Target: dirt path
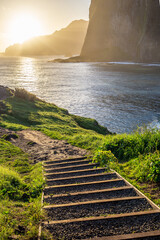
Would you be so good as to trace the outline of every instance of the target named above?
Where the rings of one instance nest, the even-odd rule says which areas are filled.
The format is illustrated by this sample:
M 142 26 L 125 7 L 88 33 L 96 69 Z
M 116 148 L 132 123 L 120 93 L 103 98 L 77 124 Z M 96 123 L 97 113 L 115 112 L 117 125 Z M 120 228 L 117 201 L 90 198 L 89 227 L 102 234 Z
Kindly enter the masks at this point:
M 75 157 L 79 157 L 83 156 L 87 154 L 87 151 L 73 146 L 69 144 L 65 141 L 54 140 L 48 137 L 44 134 L 40 132 L 37 131 L 27 130 L 16 132 L 0 128 L 0 137 L 1 137 L 5 134 L 7 134 L 7 140 L 8 140 L 15 145 L 21 148 L 24 152 L 28 153 L 31 158 L 34 159 L 35 162 L 53 159 L 53 160 L 67 158 Z M 18 135 L 18 139 L 17 137 L 16 139 L 14 134 Z

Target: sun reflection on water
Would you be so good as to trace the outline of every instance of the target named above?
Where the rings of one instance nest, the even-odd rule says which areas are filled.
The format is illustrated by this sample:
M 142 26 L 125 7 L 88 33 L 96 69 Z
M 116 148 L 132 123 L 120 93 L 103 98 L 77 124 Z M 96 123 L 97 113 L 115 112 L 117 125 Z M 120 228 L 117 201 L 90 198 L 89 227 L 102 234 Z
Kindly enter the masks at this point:
M 31 58 L 21 58 L 21 60 L 19 68 L 19 74 L 18 74 L 23 84 L 23 87 L 27 88 L 27 90 L 32 92 L 36 91 L 36 84 L 35 84 L 37 81 L 38 80 L 36 68 L 36 63 L 35 59 Z

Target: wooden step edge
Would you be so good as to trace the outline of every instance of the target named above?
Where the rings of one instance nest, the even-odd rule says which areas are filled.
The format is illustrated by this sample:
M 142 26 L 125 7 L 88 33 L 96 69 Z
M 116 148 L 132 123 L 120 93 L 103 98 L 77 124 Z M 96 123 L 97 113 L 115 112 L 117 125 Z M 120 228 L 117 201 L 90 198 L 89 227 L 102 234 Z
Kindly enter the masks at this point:
M 57 205 L 56 204 L 52 205 L 45 206 L 42 208 L 46 210 L 49 209 L 57 208 L 68 207 L 77 206 L 79 207 L 83 205 L 96 204 L 101 203 L 105 203 L 120 202 L 134 200 L 146 199 L 139 196 L 135 196 L 137 197 L 129 197 L 119 198 L 107 199 L 99 200 L 89 201 L 74 203 L 65 204 Z
M 51 169 L 53 168 L 49 169 L 51 168 L 47 169 L 49 168 L 44 169 L 45 171 L 48 170 L 54 170 L 56 173 L 56 170 L 63 169 L 75 168 L 80 167 L 84 167 L 89 165 L 95 167 L 99 165 L 97 164 L 92 163 L 90 164 L 86 164 L 76 165 L 61 167 L 55 168 Z
M 155 214 L 159 213 L 160 215 L 160 211 L 156 210 L 152 210 L 150 211 L 136 212 L 130 213 L 118 214 L 114 214 L 104 217 L 100 216 L 100 217 L 82 218 L 74 219 L 61 220 L 55 221 L 43 222 L 43 225 L 48 225 L 59 224 L 74 223 L 89 222 L 104 220 L 116 219 L 121 218 L 136 217 L 148 215 Z
M 66 162 L 53 164 L 44 165 L 42 165 L 46 167 L 47 166 L 52 166 L 53 165 L 54 166 L 59 165 L 57 166 L 62 166 L 66 164 L 73 164 L 86 162 L 89 163 L 93 163 L 89 160 L 85 159 L 83 160 L 73 161 L 69 162 L 71 161 Z
M 133 188 L 129 186 L 124 186 L 126 187 L 113 188 L 100 190 L 90 191 L 79 192 L 67 194 L 62 194 L 52 195 L 52 196 L 50 195 L 44 196 L 44 200 L 48 198 L 52 197 L 53 199 L 59 197 L 63 197 L 61 198 L 70 196 L 72 197 L 80 195 L 93 194 L 103 193 L 108 192 L 108 193 L 110 192 L 114 192 L 124 190 L 132 189 L 134 190 Z
M 87 157 L 85 156 L 83 157 L 69 158 L 64 159 L 60 159 L 45 161 L 43 161 L 43 164 L 47 164 L 51 162 L 64 161 L 68 161 L 81 160 L 87 159 Z
M 83 173 L 84 171 L 84 173 L 88 171 L 93 171 L 102 170 L 106 171 L 106 168 L 95 168 L 91 169 L 87 169 L 83 170 L 72 171 L 62 172 L 58 172 L 56 174 L 56 172 L 43 174 L 46 176 L 47 175 L 57 175 L 66 174 L 79 173 Z M 50 169 L 46 169 L 50 171 L 54 170 L 54 168 L 52 169 L 51 167 Z M 112 171 L 111 171 L 112 173 L 114 172 Z
M 42 230 L 42 219 L 40 219 L 38 231 L 38 236 L 37 240 L 41 240 Z M 42 192 L 41 201 L 40 205 L 41 203 L 41 207 L 40 212 L 42 213 L 44 198 L 44 192 Z M 42 172 L 44 176 L 43 170 L 42 168 Z M 43 175 L 43 180 L 45 180 L 44 177 Z
M 102 237 L 98 237 L 87 239 L 82 239 L 85 240 L 133 240 L 150 237 L 158 237 L 157 240 L 160 239 L 160 230 L 158 230 L 156 231 L 145 232 L 139 233 L 130 234 L 120 235 L 114 236 Z
M 146 196 L 130 183 L 125 179 L 118 173 L 115 171 L 114 172 L 118 175 L 116 176 L 120 176 L 118 177 L 123 180 L 124 182 L 125 180 L 125 183 L 129 186 L 130 186 L 136 191 L 139 196 L 146 198 L 146 199 L 150 205 L 151 205 L 153 209 L 158 210 L 160 211 L 160 207 L 159 207 Z
M 112 180 L 99 181 L 93 182 L 82 183 L 76 184 L 71 184 L 61 185 L 51 186 L 45 187 L 46 190 L 50 189 L 54 189 L 59 188 L 66 187 L 81 186 L 89 185 L 100 184 L 112 182 L 116 182 L 114 183 L 119 182 L 124 182 L 124 180 L 120 179 L 112 179 L 114 180 L 110 179 Z
M 64 180 L 76 179 L 80 179 L 92 177 L 101 176 L 113 176 L 111 175 L 116 176 L 117 176 L 118 180 L 119 179 L 117 175 L 114 173 L 98 173 L 96 174 L 84 175 L 80 176 L 76 176 L 63 178 L 48 179 L 46 179 L 47 182 L 56 181 L 64 181 L 62 180 L 66 181 Z M 45 176 L 46 178 L 46 175 Z

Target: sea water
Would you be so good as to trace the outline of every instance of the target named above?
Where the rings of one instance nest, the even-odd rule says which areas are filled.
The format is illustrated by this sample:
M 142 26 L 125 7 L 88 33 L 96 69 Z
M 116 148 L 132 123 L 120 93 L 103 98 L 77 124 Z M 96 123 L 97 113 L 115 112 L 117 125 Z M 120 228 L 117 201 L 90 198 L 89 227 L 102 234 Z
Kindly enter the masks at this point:
M 13 88 L 23 88 L 35 94 L 46 101 L 54 103 L 60 107 L 68 109 L 70 113 L 86 117 L 94 118 L 101 124 L 107 127 L 110 131 L 118 133 L 131 132 L 139 126 L 159 126 L 160 118 L 160 64 L 128 63 L 127 62 L 121 63 L 115 62 L 109 63 L 58 63 L 48 62 L 54 57 L 36 57 L 32 58 L 16 57 L 0 57 L 0 85 L 4 85 Z

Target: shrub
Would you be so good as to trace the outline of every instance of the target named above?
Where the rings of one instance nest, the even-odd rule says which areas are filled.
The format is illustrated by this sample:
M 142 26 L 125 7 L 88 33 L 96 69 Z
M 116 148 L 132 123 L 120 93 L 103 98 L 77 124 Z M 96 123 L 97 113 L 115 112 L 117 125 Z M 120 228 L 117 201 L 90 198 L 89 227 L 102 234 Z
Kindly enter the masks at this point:
M 29 92 L 24 89 L 18 88 L 16 88 L 15 91 L 15 97 L 17 97 L 28 101 L 35 102 L 36 100 L 40 100 L 36 97 L 37 96 Z
M 133 178 L 140 182 L 160 182 L 160 155 L 159 151 L 154 152 L 156 153 L 150 153 L 145 155 L 141 155 L 137 158 L 131 160 L 123 165 L 124 169 L 127 171 L 130 178 Z
M 15 200 L 15 199 L 17 200 L 21 199 L 21 198 L 23 194 L 21 190 L 24 188 L 25 184 L 24 185 L 23 181 L 18 173 L 5 167 L 0 166 L 0 177 L 1 175 L 0 182 L 0 196 L 5 197 L 3 196 L 8 196 L 10 199 Z
M 71 115 L 73 118 L 77 123 L 80 127 L 87 129 L 92 130 L 100 134 L 104 135 L 111 134 L 106 127 L 104 127 L 100 125 L 99 124 L 96 120 L 90 118 L 86 118 L 74 115 Z
M 112 163 L 118 162 L 117 161 L 117 159 L 111 151 L 106 151 L 98 150 L 95 154 L 93 158 L 93 162 L 95 163 L 99 163 L 100 167 L 104 167 L 107 169 L 105 170 L 110 170 Z
M 160 182 L 160 156 L 159 151 L 156 151 L 156 152 L 152 154 L 148 154 L 145 156 L 139 157 L 139 165 L 136 167 L 135 165 L 135 175 L 137 170 L 137 178 L 138 180 L 144 182 L 142 181 L 148 182 L 146 181 L 156 182 Z
M 150 158 L 151 163 L 150 166 L 150 172 L 148 176 L 148 179 L 155 182 L 160 182 L 160 156 L 159 152 L 156 153 L 151 155 Z
M 146 129 L 145 131 L 141 132 L 138 131 L 132 134 L 123 134 L 114 136 L 106 139 L 106 141 L 103 145 L 101 150 L 106 151 L 110 150 L 115 156 L 118 160 L 123 161 L 127 161 L 134 158 L 138 157 L 141 154 L 146 154 L 151 152 L 152 153 L 160 149 L 160 131 L 158 130 L 148 130 Z

